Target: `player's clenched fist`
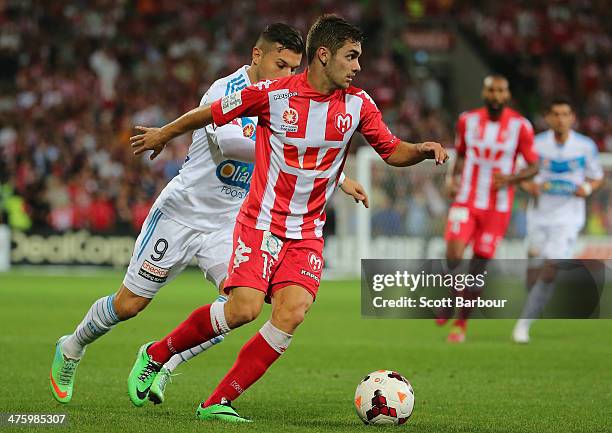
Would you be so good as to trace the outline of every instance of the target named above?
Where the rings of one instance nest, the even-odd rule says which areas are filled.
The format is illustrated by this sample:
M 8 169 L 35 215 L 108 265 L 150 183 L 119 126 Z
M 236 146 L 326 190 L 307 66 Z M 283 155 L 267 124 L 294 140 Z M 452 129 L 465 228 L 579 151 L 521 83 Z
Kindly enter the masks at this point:
M 428 159 L 434 159 L 437 165 L 441 164 L 447 161 L 449 157 L 446 151 L 442 145 L 436 142 L 425 142 L 421 143 L 417 143 L 417 147 L 420 152 L 426 154 Z
M 135 129 L 143 133 L 130 137 L 130 142 L 135 156 L 151 149 L 153 152 L 150 157 L 151 160 L 155 159 L 161 152 L 165 146 L 168 140 L 163 133 L 161 128 L 137 126 L 135 126 Z

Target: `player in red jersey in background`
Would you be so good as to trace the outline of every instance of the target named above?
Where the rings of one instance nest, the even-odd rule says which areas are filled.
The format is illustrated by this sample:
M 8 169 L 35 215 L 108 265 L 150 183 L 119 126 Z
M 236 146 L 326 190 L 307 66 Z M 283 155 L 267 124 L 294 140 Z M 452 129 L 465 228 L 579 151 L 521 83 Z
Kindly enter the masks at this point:
M 258 116 L 255 167 L 250 191 L 240 211 L 234 232 L 234 252 L 231 258 L 225 288 L 229 293 L 227 304 L 215 303 L 197 309 L 170 334 L 158 342 L 143 345 L 128 380 L 130 394 L 144 397 L 159 368 L 173 355 L 254 320 L 259 314 L 266 298 L 272 301 L 272 315 L 256 335 L 243 346 L 234 365 L 209 397 L 197 407 L 197 416 L 201 419 L 219 419 L 229 421 L 249 421 L 236 413 L 230 403 L 263 375 L 268 368 L 287 348 L 297 327 L 302 323 L 317 294 L 323 266 L 322 252 L 323 246 L 322 230 L 325 220 L 325 206 L 334 191 L 348 153 L 348 145 L 355 132 L 360 132 L 387 163 L 394 166 L 409 166 L 433 158 L 438 165 L 449 158 L 441 144 L 430 142 L 415 144 L 402 141 L 391 133 L 383 121 L 381 113 L 366 92 L 351 85 L 353 79 L 360 69 L 362 31 L 335 15 L 325 15 L 318 19 L 309 32 L 307 42 L 308 69 L 304 73 L 273 81 L 265 80 L 206 106 L 197 108 L 162 128 L 140 128 L 144 133 L 131 138 L 136 154 L 153 149 L 153 157 L 159 154 L 167 142 L 177 136 L 210 123 L 222 125 L 239 116 Z
M 484 272 L 488 260 L 494 257 L 498 245 L 505 235 L 510 220 L 514 195 L 514 185 L 536 175 L 538 171 L 538 158 L 533 148 L 534 136 L 532 126 L 521 114 L 507 106 L 511 96 L 508 80 L 502 75 L 489 75 L 484 79 L 482 94 L 485 106 L 460 114 L 456 128 L 456 146 L 457 157 L 447 179 L 447 189 L 454 200 L 449 211 L 445 237 L 447 244 L 446 256 L 449 272 L 457 271 L 467 245 L 472 244 L 473 252 L 469 272 L 476 275 Z M 472 308 L 462 307 L 448 337 L 448 342 L 461 342 L 465 341 L 466 325 Z M 472 287 L 457 295 L 467 299 L 475 299 L 482 290 Z M 441 310 L 437 323 L 441 325 L 447 322 L 452 314 L 452 309 Z M 520 153 L 528 165 L 515 174 L 516 158 Z

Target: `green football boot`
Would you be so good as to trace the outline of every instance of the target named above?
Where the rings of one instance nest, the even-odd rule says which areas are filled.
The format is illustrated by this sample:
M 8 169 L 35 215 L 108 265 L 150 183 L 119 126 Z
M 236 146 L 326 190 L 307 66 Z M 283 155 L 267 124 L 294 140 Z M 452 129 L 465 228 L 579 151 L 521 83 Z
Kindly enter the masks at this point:
M 53 396 L 57 401 L 64 404 L 71 401 L 73 390 L 73 386 L 76 370 L 80 361 L 79 359 L 71 359 L 64 355 L 61 349 L 61 343 L 69 336 L 64 336 L 57 340 L 55 354 L 52 364 L 49 378 L 50 380 L 50 389 Z
M 231 405 L 231 403 L 224 398 L 220 404 L 216 404 L 206 407 L 202 407 L 203 403 L 199 405 L 196 414 L 196 418 L 200 420 L 217 420 L 229 422 L 243 422 L 250 423 L 252 420 L 240 416 Z
M 164 395 L 165 389 L 168 383 L 171 382 L 171 377 L 173 376 L 170 371 L 166 368 L 162 367 L 160 371 L 155 377 L 151 386 L 149 393 L 149 400 L 156 404 L 160 404 L 164 402 Z
M 131 400 L 135 406 L 140 407 L 144 405 L 147 399 L 152 384 L 163 364 L 156 362 L 148 355 L 147 350 L 154 342 L 150 342 L 143 345 L 139 350 L 136 360 L 128 378 L 128 393 Z

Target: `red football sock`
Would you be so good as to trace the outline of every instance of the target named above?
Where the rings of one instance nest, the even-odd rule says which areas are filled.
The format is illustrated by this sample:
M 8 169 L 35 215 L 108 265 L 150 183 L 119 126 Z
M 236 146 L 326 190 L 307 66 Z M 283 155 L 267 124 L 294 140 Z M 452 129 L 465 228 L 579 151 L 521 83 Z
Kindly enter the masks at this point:
M 210 304 L 194 310 L 189 317 L 164 338 L 150 346 L 147 351 L 153 360 L 162 364 L 166 363 L 174 354 L 179 353 L 196 346 L 218 335 L 213 328 L 211 323 Z
M 454 321 L 454 326 L 457 326 L 461 328 L 465 331 L 465 330 L 467 326 L 467 319 L 458 319 Z
M 236 361 L 232 368 L 221 381 L 212 394 L 201 406 L 204 407 L 220 403 L 223 397 L 230 401 L 234 400 L 238 397 L 264 374 L 271 364 L 279 358 L 281 354 L 271 347 L 259 332 L 245 344 L 239 353 Z
M 465 329 L 468 320 L 471 314 L 473 307 L 464 306 L 459 309 L 458 318 L 454 325 L 460 326 Z M 476 299 L 482 294 L 482 290 L 476 290 L 468 291 L 470 290 L 465 290 L 462 295 L 464 299 L 472 301 Z

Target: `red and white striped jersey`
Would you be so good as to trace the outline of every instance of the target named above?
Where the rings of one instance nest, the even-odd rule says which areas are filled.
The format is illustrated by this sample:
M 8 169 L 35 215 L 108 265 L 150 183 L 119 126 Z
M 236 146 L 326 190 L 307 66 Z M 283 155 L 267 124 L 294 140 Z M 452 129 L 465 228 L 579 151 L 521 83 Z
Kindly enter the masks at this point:
M 493 173 L 512 174 L 515 169 L 516 158 L 519 152 L 528 163 L 536 162 L 538 158 L 533 148 L 534 136 L 531 124 L 517 112 L 507 107 L 503 109 L 500 118 L 496 121 L 490 120 L 487 108 L 485 107 L 462 113 L 457 121 L 455 146 L 458 154 L 466 156 L 459 190 L 454 203 L 482 210 L 493 210 L 501 212 L 511 212 L 514 193 L 514 188 L 510 186 L 502 188 L 496 191 L 493 187 Z
M 335 189 L 348 153 L 348 143 L 355 132 L 359 130 L 384 160 L 393 153 L 400 141 L 386 126 L 379 110 L 366 92 L 352 86 L 344 90 L 337 90 L 329 95 L 320 94 L 310 86 L 304 73 L 273 81 L 266 80 L 220 99 L 211 105 L 214 123 L 218 125 L 226 124 L 236 117 L 257 116 L 255 168 L 249 193 L 236 219 L 243 224 L 257 229 L 269 231 L 278 236 L 294 239 L 321 238 L 325 219 L 325 206 Z

